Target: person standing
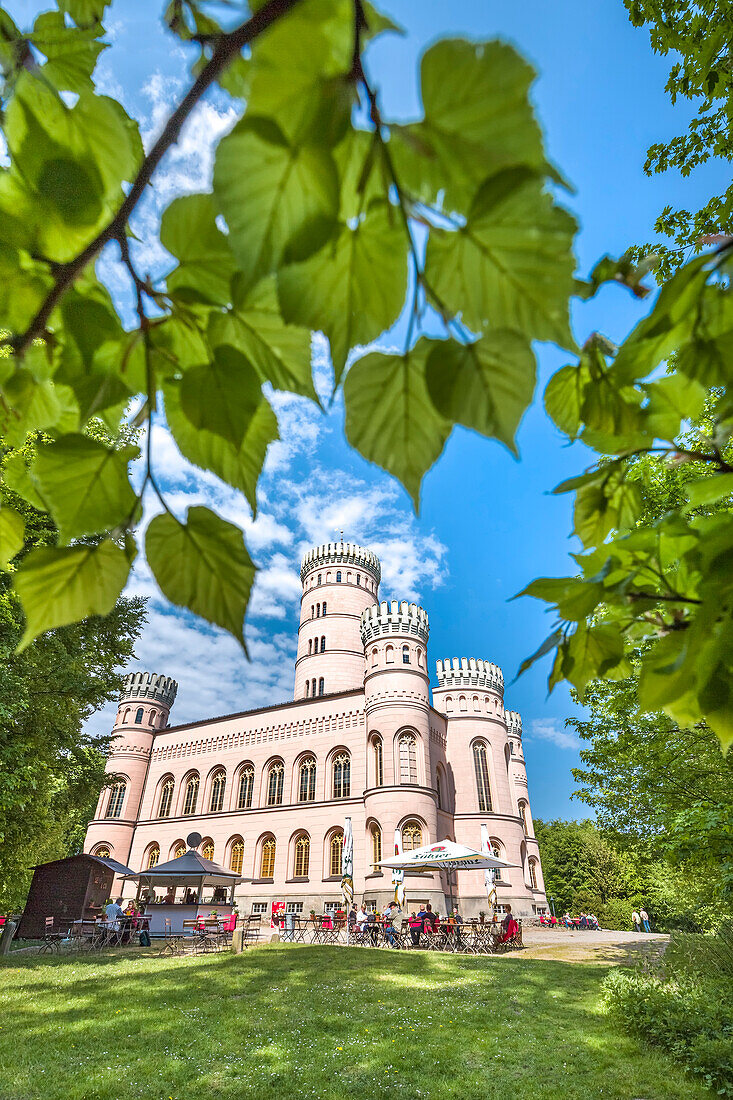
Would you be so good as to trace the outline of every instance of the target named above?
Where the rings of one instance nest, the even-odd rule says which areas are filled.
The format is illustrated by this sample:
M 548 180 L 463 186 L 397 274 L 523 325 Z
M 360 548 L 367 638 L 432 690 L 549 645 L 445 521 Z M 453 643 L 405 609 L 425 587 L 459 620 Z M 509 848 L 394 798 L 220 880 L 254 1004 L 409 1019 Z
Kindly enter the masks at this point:
M 641 908 L 639 914 L 640 919 L 642 926 L 644 932 L 648 933 L 652 932 L 651 931 L 650 923 L 648 914 L 645 909 Z
M 641 932 L 641 920 L 640 915 L 635 909 L 631 915 L 632 922 L 634 926 L 634 930 L 637 932 Z

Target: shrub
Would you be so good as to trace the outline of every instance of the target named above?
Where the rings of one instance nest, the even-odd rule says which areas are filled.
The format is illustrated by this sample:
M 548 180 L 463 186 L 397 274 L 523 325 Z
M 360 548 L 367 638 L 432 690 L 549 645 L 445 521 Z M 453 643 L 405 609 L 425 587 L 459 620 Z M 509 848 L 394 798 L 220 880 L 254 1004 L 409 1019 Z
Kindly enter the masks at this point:
M 733 1098 L 733 938 L 725 935 L 707 936 L 682 934 L 675 936 L 665 955 L 655 962 L 647 960 L 635 969 L 617 969 L 610 972 L 603 984 L 606 1004 L 628 1032 L 668 1051 L 690 1071 L 721 1096 Z

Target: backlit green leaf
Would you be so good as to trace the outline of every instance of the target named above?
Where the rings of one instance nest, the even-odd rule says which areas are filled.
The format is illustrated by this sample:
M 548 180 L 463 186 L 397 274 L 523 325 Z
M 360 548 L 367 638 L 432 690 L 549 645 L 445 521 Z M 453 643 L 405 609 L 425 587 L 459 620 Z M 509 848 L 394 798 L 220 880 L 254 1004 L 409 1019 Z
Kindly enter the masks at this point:
M 509 169 L 486 181 L 472 205 L 466 226 L 456 232 L 429 235 L 426 260 L 426 279 L 442 301 L 474 331 L 483 331 L 487 326 L 512 329 L 532 339 L 553 341 L 569 349 L 575 345 L 569 327 L 568 302 L 572 290 L 574 263 L 571 247 L 576 225 L 570 214 L 554 205 L 538 176 L 526 169 Z
M 212 362 L 192 368 L 184 373 L 180 386 L 180 399 L 182 411 L 195 428 L 211 432 L 227 440 L 235 449 L 239 449 L 250 422 L 261 400 L 261 384 L 256 371 L 236 348 L 221 344 L 215 349 Z
M 578 366 L 566 365 L 556 372 L 547 384 L 544 395 L 544 403 L 546 411 L 558 428 L 573 439 L 577 437 L 581 427 L 581 410 L 584 399 L 584 391 L 590 380 L 589 372 L 581 360 Z
M 241 530 L 222 519 L 206 507 L 191 507 L 183 524 L 167 512 L 154 517 L 147 528 L 145 546 L 148 563 L 162 592 L 172 602 L 231 632 L 244 646 L 243 631 L 244 618 L 256 570 L 245 547 Z
M 103 32 L 100 24 L 93 24 L 87 30 L 68 26 L 61 11 L 51 11 L 40 14 L 36 19 L 32 33 L 33 46 L 47 59 L 40 71 L 42 78 L 51 82 L 57 89 L 75 92 L 81 92 L 92 87 L 92 75 L 99 55 L 107 46 L 97 38 Z
M 128 463 L 140 455 L 137 447 L 112 449 L 82 434 L 64 435 L 53 443 L 39 446 L 33 469 L 33 477 L 54 518 L 62 546 L 81 536 L 107 532 L 134 519 L 136 496 L 128 479 Z
M 515 436 L 521 417 L 531 401 L 534 389 L 536 372 L 533 353 L 526 339 L 513 331 L 497 329 L 491 331 L 481 339 L 466 346 L 450 342 L 436 344 L 427 359 L 426 378 L 428 391 L 435 407 L 444 417 L 499 440 L 516 453 Z
M 8 505 L 3 505 L 0 509 L 0 566 L 4 567 L 23 549 L 25 524 L 23 517 Z
M 726 473 L 707 477 L 695 482 L 687 483 L 685 489 L 690 508 L 694 508 L 713 504 L 733 494 L 733 473 Z
M 216 225 L 216 212 L 211 194 L 196 194 L 176 198 L 163 214 L 160 233 L 161 243 L 180 263 L 165 279 L 169 293 L 180 295 L 188 300 L 227 305 L 231 300 L 231 281 L 236 265 L 225 234 Z
M 38 548 L 30 552 L 22 561 L 15 576 L 15 588 L 21 600 L 26 619 L 26 630 L 17 649 L 22 650 L 36 637 L 47 630 L 79 621 L 92 615 L 106 615 L 111 612 L 126 582 L 131 564 L 125 552 L 108 539 L 95 546 L 83 545 L 59 548 Z
M 400 479 L 418 508 L 422 478 L 441 453 L 451 429 L 450 423 L 436 411 L 429 397 L 425 377 L 425 363 L 428 355 L 436 345 L 435 341 L 423 340 L 406 355 L 369 354 L 352 365 L 343 384 L 346 413 L 345 431 L 349 441 L 362 455 Z

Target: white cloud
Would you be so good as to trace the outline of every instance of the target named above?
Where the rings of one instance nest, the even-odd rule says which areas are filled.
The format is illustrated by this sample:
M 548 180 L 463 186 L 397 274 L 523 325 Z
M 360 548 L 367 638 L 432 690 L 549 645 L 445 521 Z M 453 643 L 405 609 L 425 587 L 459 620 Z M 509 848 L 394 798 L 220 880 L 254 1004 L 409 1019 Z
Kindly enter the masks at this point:
M 580 747 L 580 739 L 574 730 L 564 728 L 564 721 L 560 719 L 533 719 L 530 724 L 530 740 L 544 740 L 550 742 L 560 749 L 577 751 Z

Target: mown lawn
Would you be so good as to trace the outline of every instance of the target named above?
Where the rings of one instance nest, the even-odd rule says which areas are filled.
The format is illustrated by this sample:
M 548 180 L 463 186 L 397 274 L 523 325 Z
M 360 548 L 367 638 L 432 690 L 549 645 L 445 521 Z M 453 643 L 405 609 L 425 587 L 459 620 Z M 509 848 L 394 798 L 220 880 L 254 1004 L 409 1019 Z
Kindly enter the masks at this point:
M 200 1100 L 247 1097 L 286 1100 L 311 1097 L 363 1100 L 386 1097 L 475 1100 L 695 1099 L 710 1096 L 665 1057 L 624 1036 L 606 1016 L 599 1000 L 604 967 L 510 957 L 499 959 L 272 945 L 233 955 L 162 959 L 141 953 L 124 957 L 50 959 L 12 956 L 0 966 L 0 1100 Z

